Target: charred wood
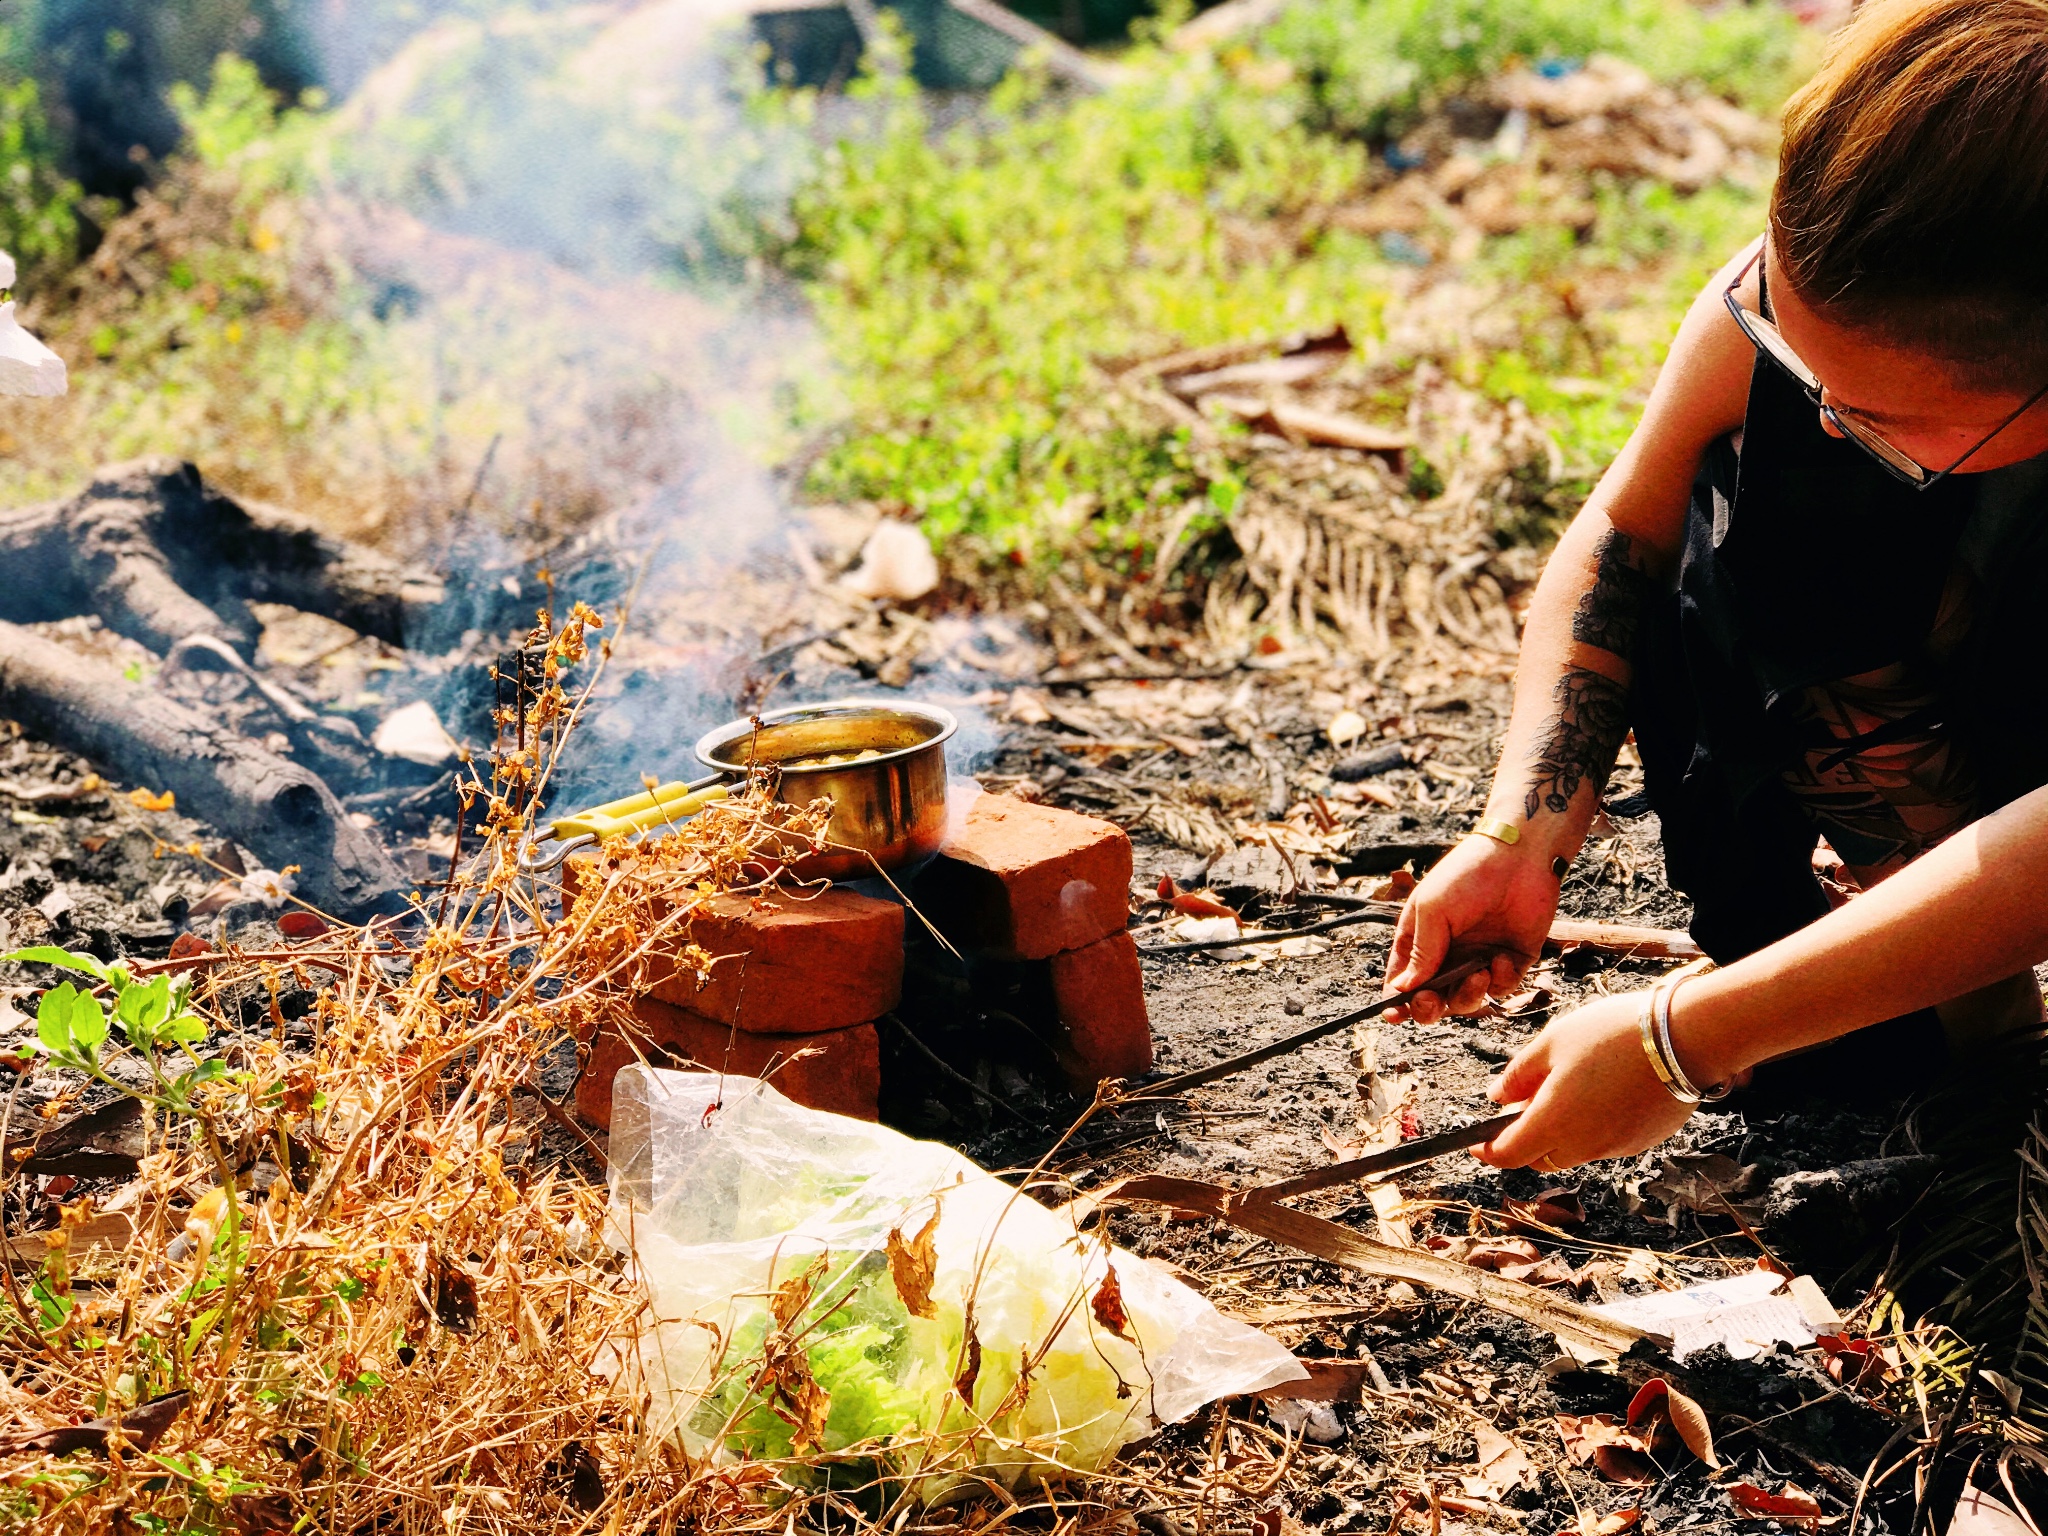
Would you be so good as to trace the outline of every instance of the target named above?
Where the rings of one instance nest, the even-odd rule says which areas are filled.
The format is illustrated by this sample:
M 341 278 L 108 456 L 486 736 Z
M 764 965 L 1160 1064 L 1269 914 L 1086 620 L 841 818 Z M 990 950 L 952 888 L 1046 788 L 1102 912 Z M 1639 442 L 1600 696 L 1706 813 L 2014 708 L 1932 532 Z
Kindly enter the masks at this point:
M 117 779 L 175 793 L 180 808 L 216 826 L 275 866 L 299 865 L 299 892 L 312 904 L 346 917 L 400 905 L 401 873 L 368 834 L 355 826 L 328 786 L 305 767 L 284 759 L 185 706 L 76 655 L 30 630 L 0 621 L 0 711 L 47 740 L 92 759 Z
M 317 613 L 398 646 L 445 594 L 440 579 L 331 536 L 284 510 L 237 501 L 205 483 L 195 466 L 161 456 L 107 467 L 82 491 L 66 500 L 0 510 L 0 552 L 11 577 L 0 589 L 0 618 L 20 623 L 94 613 L 109 627 L 162 655 L 189 635 L 213 635 L 248 655 L 258 633 L 248 603 L 273 602 Z

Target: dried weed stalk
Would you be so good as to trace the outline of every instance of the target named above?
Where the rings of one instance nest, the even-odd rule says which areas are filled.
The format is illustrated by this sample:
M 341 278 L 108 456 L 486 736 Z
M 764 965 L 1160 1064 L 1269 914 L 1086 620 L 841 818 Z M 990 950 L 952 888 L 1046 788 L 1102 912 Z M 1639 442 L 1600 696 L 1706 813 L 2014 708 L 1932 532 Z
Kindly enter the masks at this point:
M 564 687 L 599 619 L 584 609 L 535 631 L 536 678 L 499 717 L 504 744 L 467 789 L 464 821 L 482 836 L 440 889 L 415 893 L 412 915 L 258 954 L 230 949 L 117 968 L 74 956 L 75 981 L 37 1071 L 73 1073 L 72 1104 L 90 1084 L 145 1100 L 141 1175 L 103 1204 L 74 1200 L 41 1263 L 4 1270 L 0 1311 L 0 1525 L 41 1531 L 623 1532 L 647 1530 L 788 1531 L 830 1520 L 843 1495 L 799 1492 L 771 1466 L 716 1466 L 642 1433 L 645 1390 L 618 1366 L 643 1321 L 645 1296 L 600 1236 L 606 1191 L 584 1170 L 541 1146 L 548 1121 L 571 1122 L 539 1088 L 544 1061 L 596 1027 L 702 899 L 763 886 L 822 835 L 827 808 L 779 806 L 761 781 L 644 847 L 602 849 L 566 910 L 517 867 L 550 773 L 589 693 Z M 310 1049 L 291 1045 L 274 999 L 286 979 L 317 990 Z M 238 1034 L 230 1004 L 256 982 L 272 997 L 270 1037 Z M 971 1521 L 988 1531 L 1032 1508 L 1006 1496 Z M 115 1211 L 133 1234 L 113 1252 L 88 1246 Z M 970 1517 L 958 1508 L 928 1517 L 949 1528 Z M 1064 1521 L 1090 1508 L 1053 1498 Z

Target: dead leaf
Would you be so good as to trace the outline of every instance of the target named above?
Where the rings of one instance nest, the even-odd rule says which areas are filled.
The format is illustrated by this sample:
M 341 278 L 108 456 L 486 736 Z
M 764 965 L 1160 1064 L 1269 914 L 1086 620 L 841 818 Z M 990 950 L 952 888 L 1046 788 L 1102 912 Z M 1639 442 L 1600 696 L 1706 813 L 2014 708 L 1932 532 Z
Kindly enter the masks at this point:
M 1790 1482 L 1780 1492 L 1772 1493 L 1748 1482 L 1740 1482 L 1727 1489 L 1729 1497 L 1739 1511 L 1750 1517 L 1772 1519 L 1805 1520 L 1817 1526 L 1822 1512 L 1817 1500 Z
M 1582 1275 L 1559 1255 L 1549 1254 L 1532 1264 L 1515 1264 L 1503 1265 L 1496 1271 L 1502 1278 L 1533 1284 L 1553 1284 L 1577 1287 L 1582 1283 Z
M 1553 1188 L 1541 1192 L 1532 1200 L 1503 1198 L 1502 1207 L 1511 1230 L 1519 1228 L 1558 1229 L 1584 1225 L 1586 1213 L 1578 1191 L 1565 1188 Z
M 822 1444 L 830 1409 L 830 1394 L 813 1378 L 806 1378 L 794 1399 L 794 1420 L 791 1451 L 799 1455 Z
M 1048 701 L 1045 696 L 1030 689 L 1018 688 L 1011 693 L 1006 710 L 1007 719 L 1014 723 L 1030 725 L 1047 723 L 1053 718 L 1048 708 Z
M 1592 1459 L 1596 1470 L 1609 1481 L 1622 1486 L 1637 1487 L 1655 1485 L 1661 1478 L 1655 1462 L 1647 1452 L 1619 1444 L 1604 1444 L 1594 1447 Z
M 215 883 L 189 908 L 187 917 L 193 919 L 211 916 L 244 899 L 240 883 L 236 880 L 224 879 Z
M 1481 1477 L 1488 1486 L 1489 1496 L 1497 1498 L 1516 1489 L 1535 1488 L 1538 1482 L 1537 1469 L 1525 1452 L 1510 1438 L 1483 1421 L 1474 1424 L 1476 1457 Z
M 1370 899 L 1377 901 L 1405 901 L 1414 890 L 1417 882 L 1412 872 L 1405 869 L 1395 871 L 1370 893 Z
M 137 1172 L 144 1147 L 141 1123 L 142 1105 L 138 1099 L 124 1097 L 79 1115 L 37 1137 L 20 1171 L 26 1174 L 129 1178 Z
M 197 934 L 188 932 L 177 935 L 172 944 L 167 956 L 173 960 L 181 960 L 213 952 L 211 944 Z
M 128 797 L 131 802 L 144 811 L 161 813 L 171 811 L 175 805 L 175 794 L 168 790 L 158 794 L 139 786 L 130 792 Z
M 1885 1386 L 1898 1372 L 1896 1361 L 1885 1351 L 1868 1340 L 1851 1339 L 1839 1334 L 1821 1334 L 1816 1341 L 1825 1358 L 1827 1372 L 1836 1381 L 1850 1390 L 1868 1396 L 1879 1395 Z
M 1156 894 L 1160 900 L 1170 902 L 1179 894 L 1179 888 L 1171 875 L 1162 875 L 1156 889 Z
M 1091 1301 L 1093 1314 L 1100 1325 L 1118 1337 L 1129 1338 L 1129 1318 L 1122 1299 L 1120 1283 L 1113 1265 L 1106 1265 L 1103 1279 Z
M 1581 1517 L 1577 1525 L 1578 1536 L 1616 1536 L 1638 1524 L 1641 1517 L 1640 1507 L 1629 1507 L 1597 1518 L 1587 1515 Z
M 1238 917 L 1236 910 L 1211 896 L 1202 893 L 1189 892 L 1175 894 L 1169 901 L 1176 912 L 1193 917 Z
M 1586 1416 L 1558 1415 L 1554 1418 L 1568 1457 L 1576 1466 L 1590 1463 L 1606 1479 L 1626 1486 L 1644 1486 L 1659 1481 L 1659 1473 L 1645 1443 L 1614 1419 L 1613 1415 L 1606 1413 Z
M 110 1437 L 119 1437 L 128 1448 L 147 1451 L 156 1443 L 184 1409 L 191 1394 L 182 1390 L 160 1396 L 122 1416 L 97 1418 L 78 1425 L 63 1425 L 1 1441 L 7 1454 L 43 1454 L 61 1456 L 85 1449 L 104 1456 Z
M 1543 1256 L 1533 1243 L 1521 1238 L 1446 1237 L 1439 1234 L 1425 1239 L 1423 1246 L 1446 1257 L 1475 1268 L 1499 1271 L 1507 1266 L 1536 1264 Z
M 298 941 L 320 937 L 329 931 L 329 925 L 321 918 L 313 913 L 301 910 L 291 910 L 280 915 L 277 920 L 277 928 L 286 939 Z
M 1740 1198 L 1756 1190 L 1760 1171 L 1757 1165 L 1740 1165 L 1724 1154 L 1666 1156 L 1660 1177 L 1643 1185 L 1642 1194 L 1665 1202 L 1669 1207 L 1713 1215 L 1728 1215 L 1732 1209 L 1752 1227 L 1762 1221 L 1762 1206 L 1742 1204 Z
M 964 1403 L 971 1407 L 982 1361 L 982 1349 L 970 1310 L 967 1318 L 966 1339 L 966 1360 L 964 1368 L 954 1382 L 954 1389 Z
M 935 1237 L 939 1214 L 935 1212 L 911 1242 L 905 1242 L 900 1228 L 893 1229 L 887 1234 L 886 1249 L 892 1277 L 898 1294 L 911 1314 L 924 1319 L 935 1318 L 936 1311 L 930 1297 L 936 1268 Z
M 1654 1422 L 1660 1415 L 1667 1420 L 1680 1441 L 1692 1455 L 1712 1469 L 1719 1469 L 1710 1426 L 1703 1409 L 1695 1401 L 1671 1386 L 1665 1378 L 1657 1377 L 1646 1382 L 1632 1398 L 1626 1417 L 1627 1428 L 1650 1443 L 1655 1441 Z

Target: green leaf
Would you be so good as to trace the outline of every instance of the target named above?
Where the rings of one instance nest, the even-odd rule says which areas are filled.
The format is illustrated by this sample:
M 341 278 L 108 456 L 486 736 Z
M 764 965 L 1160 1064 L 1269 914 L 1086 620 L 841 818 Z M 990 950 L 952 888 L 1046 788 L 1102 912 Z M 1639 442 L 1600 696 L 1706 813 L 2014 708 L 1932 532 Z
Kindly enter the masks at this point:
M 99 1002 L 88 993 L 79 992 L 74 995 L 70 1007 L 70 1034 L 88 1057 L 92 1055 L 108 1035 L 108 1021 Z
M 52 965 L 89 975 L 101 981 L 108 979 L 107 969 L 94 956 L 69 951 L 59 947 L 45 945 L 19 950 L 0 956 L 0 963 L 39 963 Z
M 188 1015 L 171 1020 L 157 1032 L 157 1038 L 174 1044 L 185 1045 L 195 1043 L 204 1038 L 207 1031 L 203 1021 Z
M 75 1049 L 71 1034 L 71 1019 L 73 999 L 77 996 L 76 988 L 68 981 L 44 993 L 38 1004 L 37 1021 L 37 1037 L 43 1048 L 53 1056 L 70 1056 Z
M 147 984 L 131 984 L 120 991 L 116 1004 L 116 1015 L 131 1043 L 142 1048 L 152 1044 L 160 1032 L 160 1028 L 171 1015 L 172 1007 L 169 977 L 160 975 Z

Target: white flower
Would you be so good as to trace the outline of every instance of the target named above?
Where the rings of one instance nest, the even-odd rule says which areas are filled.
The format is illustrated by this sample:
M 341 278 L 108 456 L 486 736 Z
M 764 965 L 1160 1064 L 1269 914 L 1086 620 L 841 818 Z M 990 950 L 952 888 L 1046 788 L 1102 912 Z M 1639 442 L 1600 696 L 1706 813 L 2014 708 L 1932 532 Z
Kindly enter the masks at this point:
M 267 908 L 274 911 L 282 907 L 295 889 L 296 881 L 292 875 L 259 868 L 244 875 L 239 882 L 240 893 L 246 899 L 259 901 Z

